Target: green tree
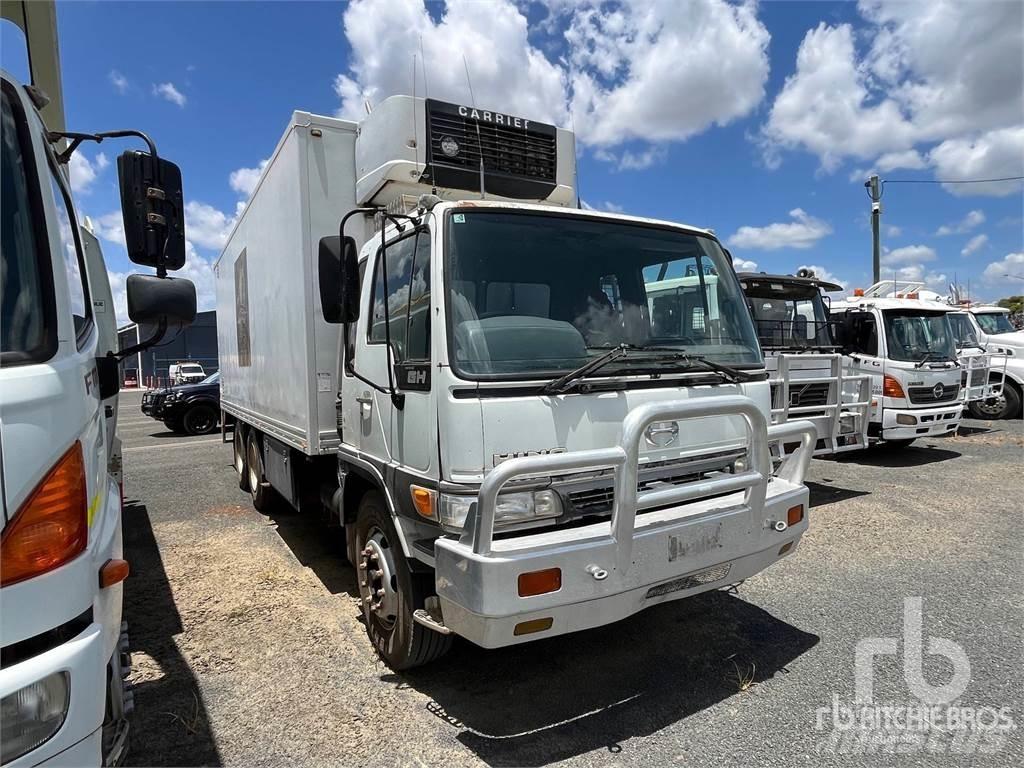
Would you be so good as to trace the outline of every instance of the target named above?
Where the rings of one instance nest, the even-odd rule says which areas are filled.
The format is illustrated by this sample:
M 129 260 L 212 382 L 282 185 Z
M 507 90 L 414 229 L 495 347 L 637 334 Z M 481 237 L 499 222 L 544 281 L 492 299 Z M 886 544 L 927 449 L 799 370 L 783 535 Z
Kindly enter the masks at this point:
M 1001 299 L 996 302 L 997 306 L 1009 309 L 1013 313 L 1020 313 L 1024 312 L 1024 296 L 1020 295 L 1016 295 Z

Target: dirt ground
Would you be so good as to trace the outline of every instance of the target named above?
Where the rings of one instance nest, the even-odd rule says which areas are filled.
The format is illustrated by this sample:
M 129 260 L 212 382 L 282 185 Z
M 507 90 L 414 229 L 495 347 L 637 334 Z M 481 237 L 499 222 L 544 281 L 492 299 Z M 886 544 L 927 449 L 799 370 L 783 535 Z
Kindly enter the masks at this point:
M 395 675 L 376 659 L 364 632 L 352 571 L 344 561 L 341 531 L 296 513 L 263 516 L 252 509 L 231 468 L 231 449 L 217 437 L 175 437 L 138 412 L 138 399 L 121 398 L 126 482 L 125 539 L 132 572 L 125 587 L 136 701 L 131 765 L 533 766 L 563 761 L 584 765 L 753 765 L 890 764 L 876 755 L 821 757 L 813 710 L 852 690 L 853 646 L 860 637 L 899 634 L 903 596 L 922 596 L 928 629 L 963 644 L 973 664 L 967 699 L 1020 710 L 1022 677 L 1022 509 L 1024 438 L 1021 422 L 969 422 L 956 438 L 926 440 L 901 452 L 874 450 L 811 463 L 811 528 L 796 553 L 731 593 L 717 592 L 656 607 L 610 627 L 492 652 L 458 640 L 450 655 L 425 668 Z M 898 660 L 878 665 L 876 688 L 897 695 L 903 682 Z M 1012 765 L 1024 762 L 1017 737 L 980 765 Z M 961 755 L 903 755 L 897 764 L 965 764 Z

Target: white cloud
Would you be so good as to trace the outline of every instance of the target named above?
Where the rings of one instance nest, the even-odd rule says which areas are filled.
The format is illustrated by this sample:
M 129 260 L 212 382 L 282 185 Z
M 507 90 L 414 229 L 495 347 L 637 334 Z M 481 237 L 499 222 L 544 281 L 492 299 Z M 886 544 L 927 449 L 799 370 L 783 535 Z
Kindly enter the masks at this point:
M 1024 125 L 990 132 L 974 137 L 943 141 L 930 152 L 929 159 L 934 166 L 937 178 L 953 180 L 1000 178 L 1024 176 Z M 951 184 L 943 185 L 946 190 L 957 196 L 979 195 L 999 197 L 1019 193 L 1021 189 L 1021 181 L 978 184 Z
M 98 237 L 109 242 L 116 243 L 122 246 L 126 246 L 122 212 L 119 210 L 115 210 L 95 218 L 90 218 L 93 233 Z
M 965 245 L 961 252 L 961 256 L 968 256 L 982 249 L 988 242 L 988 236 L 985 234 L 980 234 L 971 238 Z
M 650 146 L 642 151 L 636 152 L 625 150 L 619 155 L 607 149 L 599 148 L 595 150 L 594 155 L 596 159 L 613 164 L 617 170 L 642 170 L 657 164 L 663 163 L 667 156 L 667 148 L 660 146 Z
M 1006 275 L 1011 275 L 1019 277 L 1024 276 L 1024 252 L 1008 253 L 1002 260 L 989 263 L 983 272 L 982 277 L 983 281 L 990 285 L 1002 285 L 1006 283 Z
M 240 168 L 232 172 L 229 177 L 229 183 L 232 189 L 247 197 L 251 196 L 254 191 L 262 173 L 270 159 L 262 159 L 257 167 L 253 168 Z
M 902 233 L 902 228 L 898 226 L 894 225 L 889 225 L 886 230 L 887 237 L 899 237 Z
M 123 94 L 128 90 L 129 82 L 125 76 L 117 70 L 111 70 L 108 75 L 110 81 L 114 87 L 119 93 Z
M 510 1 L 478 2 L 471 0 L 447 0 L 441 20 L 435 23 L 421 1 L 407 0 L 388 4 L 387 13 L 373 0 L 353 0 L 343 14 L 344 29 L 351 51 L 349 72 L 337 76 L 333 87 L 341 100 L 340 115 L 357 120 L 364 116 L 364 100 L 376 105 L 389 95 L 412 93 L 413 53 L 419 54 L 421 40 L 426 63 L 426 85 L 432 98 L 463 103 L 472 102 L 461 56 L 467 58 L 476 104 L 528 117 L 534 120 L 566 124 L 565 72 L 529 43 L 527 17 Z M 425 92 L 421 60 L 416 91 L 421 97 Z
M 152 90 L 153 94 L 173 103 L 182 108 L 187 104 L 187 97 L 177 89 L 177 88 L 171 81 L 159 84 L 154 84 Z
M 412 57 L 422 49 L 426 62 L 426 83 L 431 97 L 461 103 L 471 101 L 462 55 L 468 63 L 476 104 L 565 126 L 572 124 L 582 142 L 607 148 L 633 139 L 654 144 L 685 139 L 715 124 L 723 125 L 750 113 L 763 99 L 768 72 L 768 32 L 757 18 L 755 3 L 730 4 L 721 0 L 694 0 L 682 7 L 672 0 L 623 5 L 611 10 L 591 0 L 577 4 L 549 3 L 549 14 L 541 25 L 551 34 L 561 33 L 568 44 L 569 55 L 554 60 L 530 42 L 530 28 L 521 3 L 511 0 L 446 0 L 437 21 L 420 0 L 390 3 L 386 15 L 373 0 L 352 0 L 342 18 L 352 53 L 349 70 L 337 76 L 333 86 L 341 102 L 339 115 L 355 119 L 364 116 L 364 103 L 377 104 L 389 95 L 413 92 Z M 658 156 L 643 152 L 624 155 L 623 168 L 654 161 Z M 425 94 L 422 67 L 416 81 L 416 93 Z
M 846 285 L 846 281 L 838 277 L 822 266 L 813 264 L 809 265 L 803 264 L 798 267 L 798 271 L 802 269 L 808 269 L 812 271 L 817 279 L 828 282 L 836 283 L 845 289 Z
M 673 0 L 657 0 L 649 3 L 625 4 L 610 12 L 600 3 L 586 3 L 572 12 L 564 37 L 569 45 L 568 77 L 572 91 L 572 112 L 583 142 L 609 147 L 630 139 L 658 142 L 685 139 L 715 125 L 724 125 L 751 112 L 762 101 L 769 68 L 767 50 L 771 35 L 756 16 L 756 4 L 749 2 L 735 5 L 715 0 L 697 0 L 681 5 Z
M 733 256 L 732 261 L 733 266 L 736 272 L 753 272 L 757 270 L 758 264 L 757 262 L 750 260 Z
M 877 159 L 876 164 L 878 171 L 882 172 L 886 172 L 897 169 L 906 169 L 917 170 L 927 167 L 925 160 L 918 151 L 911 149 L 905 151 L 885 153 Z
M 234 215 L 229 215 L 218 209 L 208 204 L 194 200 L 186 202 L 185 209 L 185 226 L 186 236 L 198 246 L 215 250 L 219 252 L 225 243 L 237 219 L 238 209 Z M 240 208 L 245 203 L 239 203 Z
M 817 155 L 824 170 L 833 171 L 845 158 L 876 159 L 878 170 L 935 168 L 937 178 L 978 178 L 1018 175 L 1022 156 L 1021 116 L 1024 112 L 1024 5 L 1013 2 L 961 2 L 957 0 L 933 0 L 925 5 L 894 0 L 862 0 L 857 7 L 867 26 L 820 24 L 806 34 L 798 50 L 796 72 L 788 78 L 772 106 L 761 134 L 767 164 L 777 165 L 782 150 L 803 149 Z M 1018 187 L 948 186 L 955 195 L 1008 194 Z M 919 145 L 940 142 L 930 153 Z
M 784 248 L 806 249 L 815 245 L 818 241 L 832 232 L 831 226 L 825 221 L 812 217 L 800 208 L 789 211 L 792 222 L 775 223 L 762 227 L 742 226 L 728 240 L 728 245 L 743 248 L 773 250 Z
M 885 251 L 881 256 L 880 261 L 883 266 L 888 266 L 905 265 L 913 263 L 921 264 L 921 262 L 932 261 L 936 259 L 936 252 L 932 248 L 922 245 L 911 245 L 891 250 L 885 249 Z
M 939 236 L 944 236 L 954 234 L 962 234 L 970 231 L 986 221 L 986 217 L 983 211 L 979 210 L 971 210 L 958 222 L 940 226 L 937 230 L 935 234 Z
M 919 282 L 934 290 L 940 291 L 945 289 L 948 282 L 946 274 L 933 271 L 928 272 L 922 264 L 910 264 L 889 272 L 882 272 L 881 278 L 888 279 L 894 275 L 898 281 L 907 282 Z
M 92 163 L 80 149 L 72 155 L 69 162 L 70 183 L 73 191 L 77 194 L 88 194 L 91 190 L 91 186 L 101 171 L 108 167 L 109 161 L 104 153 L 98 153 Z

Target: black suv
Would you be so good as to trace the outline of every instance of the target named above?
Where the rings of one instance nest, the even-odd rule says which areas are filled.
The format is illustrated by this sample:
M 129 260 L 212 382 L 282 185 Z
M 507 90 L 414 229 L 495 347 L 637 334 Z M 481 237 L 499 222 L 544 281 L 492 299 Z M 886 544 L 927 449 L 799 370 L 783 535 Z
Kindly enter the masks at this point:
M 175 432 L 184 432 L 191 435 L 207 434 L 215 430 L 219 423 L 220 407 L 219 371 L 196 384 L 181 385 L 144 393 L 141 410 L 144 414 L 163 421 L 167 428 Z

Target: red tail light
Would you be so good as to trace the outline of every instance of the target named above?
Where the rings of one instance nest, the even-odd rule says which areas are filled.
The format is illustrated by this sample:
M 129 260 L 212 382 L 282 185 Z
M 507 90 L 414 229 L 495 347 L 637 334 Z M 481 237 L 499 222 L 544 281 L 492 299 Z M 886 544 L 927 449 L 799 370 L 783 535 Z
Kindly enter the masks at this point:
M 87 486 L 81 445 L 77 440 L 37 486 L 4 530 L 0 539 L 0 586 L 7 586 L 52 570 L 73 559 L 86 549 L 88 534 L 87 509 Z

